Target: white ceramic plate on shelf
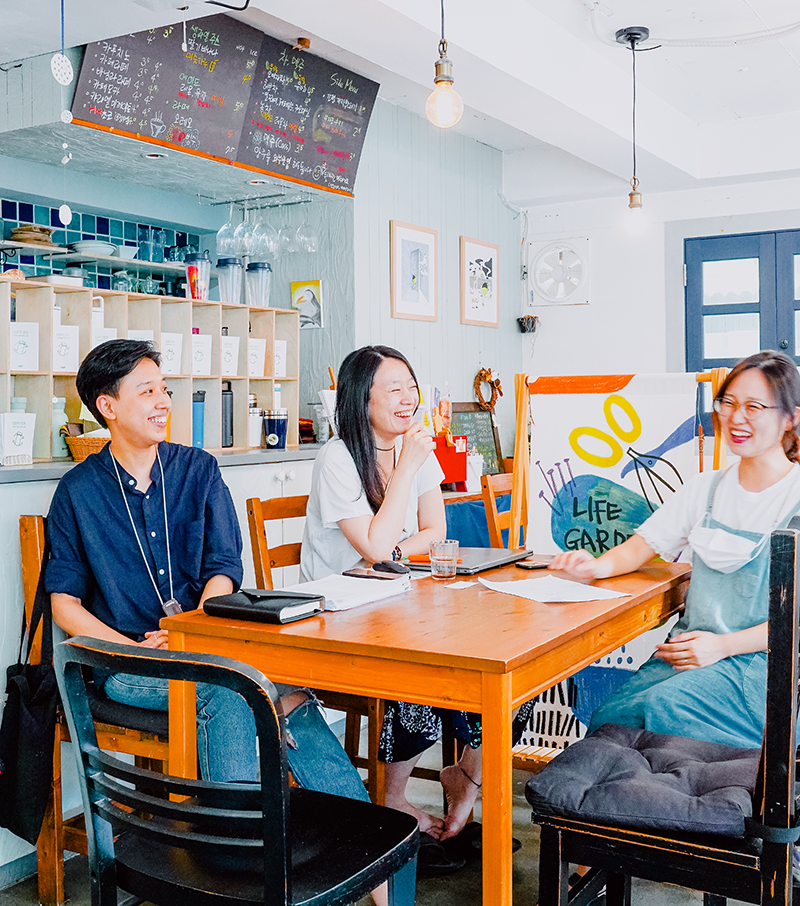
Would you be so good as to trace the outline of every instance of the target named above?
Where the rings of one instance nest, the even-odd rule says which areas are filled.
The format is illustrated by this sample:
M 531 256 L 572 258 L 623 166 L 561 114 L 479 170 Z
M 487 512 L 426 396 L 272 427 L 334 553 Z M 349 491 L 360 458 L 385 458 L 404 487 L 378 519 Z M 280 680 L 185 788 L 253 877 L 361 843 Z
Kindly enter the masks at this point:
M 83 255 L 95 255 L 112 256 L 117 247 L 112 243 L 98 240 L 83 240 L 71 244 L 70 248 L 76 252 Z

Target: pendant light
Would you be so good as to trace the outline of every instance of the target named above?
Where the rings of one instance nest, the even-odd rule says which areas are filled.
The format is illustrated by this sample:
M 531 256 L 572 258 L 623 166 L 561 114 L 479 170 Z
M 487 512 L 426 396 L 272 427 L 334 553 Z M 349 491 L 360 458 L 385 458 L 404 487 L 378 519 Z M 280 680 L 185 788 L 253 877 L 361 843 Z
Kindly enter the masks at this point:
M 632 55 L 632 148 L 633 170 L 632 177 L 630 181 L 631 189 L 629 196 L 629 208 L 634 211 L 642 210 L 642 196 L 639 190 L 639 181 L 637 177 L 636 136 L 636 46 L 649 38 L 649 28 L 641 26 L 619 29 L 615 35 L 616 41 L 621 44 L 629 44 Z
M 425 111 L 427 117 L 432 124 L 441 128 L 449 128 L 456 124 L 463 114 L 464 107 L 462 99 L 453 88 L 452 63 L 447 57 L 447 43 L 444 36 L 444 0 L 441 0 L 442 37 L 439 43 L 439 59 L 435 64 L 435 88 L 426 101 Z

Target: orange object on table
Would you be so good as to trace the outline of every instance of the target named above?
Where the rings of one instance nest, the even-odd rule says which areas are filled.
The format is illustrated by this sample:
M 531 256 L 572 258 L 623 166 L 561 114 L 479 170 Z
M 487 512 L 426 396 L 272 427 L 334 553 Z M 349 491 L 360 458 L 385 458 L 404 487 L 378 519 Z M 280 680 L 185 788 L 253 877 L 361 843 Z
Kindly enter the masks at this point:
M 417 555 L 410 555 L 406 558 L 409 562 L 416 563 L 430 563 L 430 558 L 429 554 L 421 554 Z M 462 557 L 457 558 L 457 562 L 464 562 Z
M 444 474 L 443 482 L 465 483 L 467 476 L 467 435 L 453 436 L 454 446 L 448 446 L 444 436 L 434 437 L 435 445 L 435 454 Z

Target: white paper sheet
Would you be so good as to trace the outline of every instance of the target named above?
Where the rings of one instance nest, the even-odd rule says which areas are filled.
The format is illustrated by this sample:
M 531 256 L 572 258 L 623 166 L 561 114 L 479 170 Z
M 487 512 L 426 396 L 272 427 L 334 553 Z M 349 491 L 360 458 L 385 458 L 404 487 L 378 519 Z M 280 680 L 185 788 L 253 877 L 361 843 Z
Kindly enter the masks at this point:
M 492 582 L 479 577 L 481 584 L 492 590 L 544 603 L 578 602 L 610 599 L 629 596 L 628 594 L 582 584 L 552 576 L 503 582 Z
M 290 586 L 284 590 L 324 595 L 325 599 L 325 611 L 347 610 L 361 605 L 378 601 L 409 590 L 411 583 L 407 575 L 391 580 L 351 577 L 335 574 L 322 579 Z
M 457 581 L 445 585 L 446 588 L 457 589 L 461 589 L 468 588 L 478 583 L 474 581 Z

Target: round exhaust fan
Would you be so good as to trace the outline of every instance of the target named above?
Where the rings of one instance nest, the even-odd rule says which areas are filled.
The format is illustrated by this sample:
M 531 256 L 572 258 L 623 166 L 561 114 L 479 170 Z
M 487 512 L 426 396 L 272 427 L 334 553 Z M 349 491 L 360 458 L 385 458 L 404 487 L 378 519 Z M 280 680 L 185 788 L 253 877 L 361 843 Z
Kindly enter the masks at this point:
M 531 304 L 588 304 L 588 285 L 589 268 L 588 249 L 589 239 L 577 240 L 552 242 L 539 249 L 535 256 L 530 273 L 532 284 Z

